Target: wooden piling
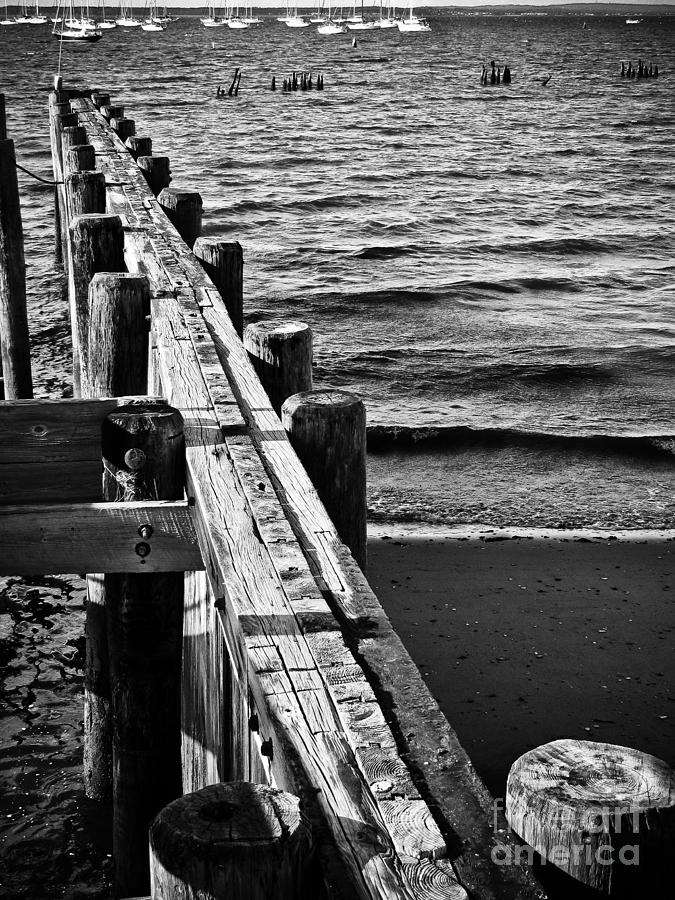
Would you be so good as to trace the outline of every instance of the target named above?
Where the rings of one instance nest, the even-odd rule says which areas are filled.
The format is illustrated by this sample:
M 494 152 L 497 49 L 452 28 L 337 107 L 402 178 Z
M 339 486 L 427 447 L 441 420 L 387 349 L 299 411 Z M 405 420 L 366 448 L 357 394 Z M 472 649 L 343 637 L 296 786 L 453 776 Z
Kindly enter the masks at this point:
M 30 355 L 30 346 L 26 306 L 25 267 L 23 236 L 14 142 L 6 138 L 0 141 L 0 341 L 2 349 L 2 371 L 4 378 L 4 395 L 7 400 L 30 399 L 33 395 Z
M 163 807 L 182 794 L 181 769 L 180 677 L 182 640 L 183 572 L 174 573 L 109 575 L 111 589 L 106 595 L 113 722 L 113 833 L 114 895 L 118 898 L 148 893 L 149 869 L 147 838 L 150 823 Z M 102 431 L 104 491 L 127 500 L 175 500 L 183 498 L 185 449 L 181 413 L 163 404 L 142 403 L 118 408 L 105 419 Z M 140 562 L 151 550 L 151 536 L 140 526 L 136 551 Z
M 64 171 L 68 173 L 86 171 L 94 171 L 96 163 L 95 150 L 92 145 L 84 143 L 78 145 L 70 146 L 67 151 L 64 160 Z
M 135 120 L 124 117 L 110 117 L 110 127 L 115 132 L 122 142 L 125 142 L 131 136 L 135 135 Z
M 6 114 L 5 97 L 3 93 L 0 93 L 0 141 L 7 140 L 6 119 Z
M 79 215 L 100 214 L 106 213 L 106 186 L 104 173 L 95 171 L 78 171 L 66 175 L 65 180 L 66 206 L 69 220 Z
M 150 831 L 151 889 L 153 898 L 179 898 L 183 900 L 296 900 L 300 898 L 321 898 L 325 893 L 314 861 L 313 842 L 310 825 L 301 812 L 298 797 L 269 786 L 244 782 L 231 782 L 212 785 L 176 800 L 164 809 L 152 824 Z
M 96 91 L 91 92 L 91 99 L 94 105 L 99 109 L 103 106 L 107 106 L 110 105 L 110 95 L 107 93 Z
M 336 390 L 317 390 L 297 394 L 287 399 L 282 406 L 281 419 L 290 440 L 337 529 L 341 539 L 350 549 L 359 566 L 364 570 L 366 565 L 366 421 L 364 404 L 359 398 L 348 392 Z
M 241 338 L 243 330 L 243 252 L 239 242 L 229 242 L 211 238 L 200 237 L 194 242 L 193 253 L 199 260 L 205 271 L 217 287 L 224 301 L 233 325 Z
M 79 125 L 63 127 L 61 138 L 61 158 L 64 164 L 64 175 L 65 173 L 65 160 L 68 150 L 71 146 L 87 144 L 87 136 L 85 128 Z
M 112 105 L 108 104 L 100 106 L 100 111 L 103 116 L 110 121 L 113 118 L 124 118 L 124 107 L 119 105 Z
M 147 390 L 150 300 L 149 283 L 144 276 L 126 273 L 105 273 L 94 274 L 89 289 L 88 346 L 97 350 L 89 354 L 86 374 L 83 378 L 83 392 L 86 384 L 87 397 L 105 397 L 122 396 L 143 393 Z
M 201 231 L 203 206 L 201 195 L 197 192 L 185 191 L 168 187 L 162 189 L 158 197 L 158 201 L 163 210 L 187 245 L 192 248 Z
M 90 281 L 97 272 L 124 272 L 124 239 L 122 223 L 118 216 L 108 215 L 79 215 L 70 224 L 70 241 L 71 270 L 69 274 L 71 329 L 73 344 L 73 372 L 75 396 L 81 396 L 81 372 L 88 364 L 88 294 Z
M 170 159 L 166 156 L 155 156 L 139 154 L 136 161 L 154 195 L 158 196 L 163 189 L 168 187 L 171 181 L 170 168 Z
M 667 897 L 673 894 L 672 852 L 675 829 L 675 773 L 663 760 L 634 749 L 600 742 L 562 739 L 538 747 L 521 756 L 511 768 L 508 778 L 506 796 L 506 817 L 513 830 L 548 861 L 598 892 L 614 897 Z
M 151 138 L 143 136 L 138 136 L 134 134 L 127 137 L 125 141 L 125 144 L 134 160 L 137 160 L 139 156 L 152 156 L 152 142 Z
M 282 405 L 287 398 L 295 394 L 312 390 L 312 332 L 307 324 L 299 322 L 263 321 L 247 325 L 245 330 L 243 342 L 256 371 L 275 411 L 280 414 Z

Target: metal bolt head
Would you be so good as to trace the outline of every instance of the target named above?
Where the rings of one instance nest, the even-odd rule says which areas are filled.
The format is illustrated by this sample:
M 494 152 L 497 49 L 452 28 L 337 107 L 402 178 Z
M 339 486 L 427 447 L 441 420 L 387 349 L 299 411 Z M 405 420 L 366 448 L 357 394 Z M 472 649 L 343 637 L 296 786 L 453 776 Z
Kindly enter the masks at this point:
M 145 465 L 146 459 L 146 455 L 140 448 L 131 448 L 124 454 L 124 461 L 126 466 L 132 471 L 138 471 Z

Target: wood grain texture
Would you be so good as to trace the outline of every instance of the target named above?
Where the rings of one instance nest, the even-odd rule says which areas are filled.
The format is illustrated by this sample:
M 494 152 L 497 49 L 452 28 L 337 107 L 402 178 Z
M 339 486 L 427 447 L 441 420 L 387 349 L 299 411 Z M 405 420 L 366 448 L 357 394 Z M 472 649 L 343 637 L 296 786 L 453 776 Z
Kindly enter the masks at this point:
M 512 766 L 508 777 L 506 797 L 506 816 L 513 830 L 547 860 L 585 884 L 612 897 L 671 897 L 675 891 L 675 879 L 670 858 L 675 839 L 675 772 L 662 760 L 634 749 L 605 743 L 565 739 L 542 745 L 521 756 Z
M 156 501 L 139 503 L 102 503 L 6 506 L 0 506 L 0 543 L 3 549 L 0 561 L 0 575 L 30 575 L 81 572 L 115 573 L 132 572 L 145 573 L 202 569 L 202 563 L 193 523 L 191 510 L 185 502 Z
M 323 894 L 320 877 L 315 863 L 314 844 L 310 824 L 302 814 L 298 798 L 281 790 L 240 781 L 214 785 L 184 796 L 164 809 L 151 825 L 150 842 L 152 896 L 157 900 L 291 900 L 303 897 L 321 900 Z
M 343 885 L 343 896 L 396 897 L 465 896 L 445 858 L 432 858 L 437 849 L 450 842 L 450 858 L 478 898 L 542 897 L 528 874 L 514 866 L 508 874 L 489 861 L 490 848 L 504 837 L 492 835 L 490 798 L 392 630 L 349 551 L 345 548 L 273 412 L 219 294 L 163 216 L 140 171 L 131 169 L 127 152 L 93 109 L 79 112 L 109 180 L 108 207 L 125 218 L 125 261 L 132 272 L 149 265 L 140 253 L 153 252 L 152 268 L 161 268 L 171 291 L 153 301 L 153 338 L 157 347 L 159 381 L 186 416 L 188 491 L 195 498 L 196 526 L 211 589 L 218 604 L 216 621 L 232 664 L 231 673 L 258 718 L 259 732 L 251 732 L 249 769 L 301 794 L 321 835 L 322 861 L 330 883 Z M 371 789 L 373 771 L 400 772 L 401 765 L 412 777 L 399 776 L 400 791 Z M 229 394 L 236 399 L 248 429 L 220 420 L 233 406 L 219 406 L 216 396 Z M 425 826 L 409 829 L 418 857 L 399 857 L 408 830 L 398 827 L 412 812 Z M 431 837 L 421 797 L 442 827 Z M 347 625 L 359 665 L 341 634 L 334 613 Z M 404 660 L 388 658 L 393 648 Z M 179 378 L 184 362 L 190 375 Z M 410 697 L 415 701 L 409 711 L 403 708 Z M 354 670 L 366 666 L 367 679 Z M 457 824 L 462 843 L 449 823 Z M 382 805 L 400 799 L 399 807 Z M 291 726 L 287 710 L 295 710 Z
M 276 320 L 267 320 L 250 324 L 246 327 L 243 342 L 256 372 L 268 396 L 273 409 L 279 416 L 284 401 L 292 395 L 312 389 L 312 373 L 313 349 L 311 329 L 305 323 Z
M 15 151 L 13 140 L 5 139 L 0 141 L 0 340 L 2 356 L 2 371 L 4 378 L 4 396 L 9 400 L 31 398 L 33 394 L 29 335 L 26 304 L 25 265 L 22 224 L 17 174 L 14 162 Z

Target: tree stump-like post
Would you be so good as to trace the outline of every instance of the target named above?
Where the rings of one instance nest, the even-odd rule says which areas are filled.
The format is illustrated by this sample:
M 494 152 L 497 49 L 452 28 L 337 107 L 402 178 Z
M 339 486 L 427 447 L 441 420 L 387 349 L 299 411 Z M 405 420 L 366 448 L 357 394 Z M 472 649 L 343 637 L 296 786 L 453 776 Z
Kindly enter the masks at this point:
M 113 837 L 114 893 L 117 898 L 147 893 L 149 887 L 148 828 L 153 818 L 182 792 L 180 696 L 184 572 L 110 575 L 105 579 L 110 588 L 106 593 L 113 730 Z M 104 494 L 126 500 L 177 500 L 183 498 L 185 450 L 182 419 L 178 411 L 162 403 L 141 402 L 118 408 L 104 420 L 102 432 Z M 151 534 L 140 531 L 136 550 L 141 568 L 143 559 L 151 552 Z
M 25 266 L 23 235 L 17 172 L 14 162 L 15 155 L 14 142 L 10 139 L 0 140 L 0 341 L 2 349 L 2 372 L 4 376 L 4 396 L 9 400 L 33 398 L 33 392 L 26 301 Z
M 135 274 L 102 272 L 94 275 L 89 287 L 88 346 L 96 351 L 89 353 L 87 371 L 83 378 L 82 387 L 88 397 L 112 397 L 146 393 L 147 387 L 150 301 L 150 291 L 147 277 Z
M 126 142 L 127 139 L 135 134 L 135 120 L 124 117 L 111 117 L 109 121 L 110 127 L 117 135 L 122 142 Z
M 124 272 L 124 239 L 122 223 L 118 215 L 81 215 L 72 220 L 70 227 L 70 244 L 71 262 L 69 276 L 71 327 L 73 346 L 73 375 L 75 396 L 81 396 L 81 370 L 88 365 L 88 303 L 89 285 L 96 272 Z
M 120 105 L 109 105 L 102 105 L 99 109 L 100 113 L 109 121 L 114 118 L 124 118 L 124 107 Z
M 671 897 L 675 892 L 672 855 L 675 844 L 675 772 L 664 762 L 650 755 L 633 749 L 605 743 L 569 739 L 554 741 L 536 748 L 520 757 L 511 768 L 508 778 L 506 797 L 506 817 L 512 829 L 544 858 L 585 884 L 614 897 Z
M 67 152 L 71 146 L 87 144 L 87 136 L 86 129 L 82 126 L 76 125 L 63 128 L 61 136 L 61 157 L 64 168 L 64 177 L 67 172 L 65 167 L 65 163 Z
M 91 92 L 91 99 L 95 107 L 99 109 L 104 106 L 110 106 L 110 95 L 107 93 L 97 91 Z
M 243 342 L 248 354 L 275 411 L 280 414 L 282 405 L 287 398 L 295 394 L 312 390 L 312 332 L 307 324 L 299 322 L 274 321 L 260 321 L 246 326 Z
M 139 154 L 136 161 L 138 166 L 145 178 L 152 193 L 157 197 L 165 187 L 167 189 L 171 181 L 170 159 L 166 156 L 156 156 Z
M 315 861 L 313 840 L 309 823 L 301 813 L 298 797 L 268 786 L 243 782 L 233 782 L 212 785 L 178 799 L 163 809 L 150 828 L 151 883 L 151 900 L 296 900 L 323 896 L 323 889 Z
M 138 136 L 134 134 L 127 137 L 125 141 L 125 145 L 129 151 L 133 159 L 137 160 L 139 156 L 151 156 L 152 152 L 152 141 L 150 137 Z
M 106 185 L 104 173 L 96 171 L 76 171 L 66 175 L 65 180 L 66 206 L 69 220 L 81 215 L 104 214 L 106 210 Z
M 224 301 L 231 320 L 240 338 L 243 331 L 243 252 L 239 242 L 229 242 L 211 238 L 200 237 L 194 243 L 193 252 L 200 262 L 205 271 L 214 283 Z
M 191 248 L 201 233 L 203 204 L 199 192 L 185 191 L 174 188 L 167 187 L 162 189 L 158 197 L 159 204 L 186 244 Z
M 64 172 L 68 174 L 73 172 L 90 171 L 94 171 L 96 164 L 95 150 L 93 146 L 85 143 L 85 144 L 74 145 L 69 147 L 64 158 Z
M 365 570 L 367 553 L 366 450 L 366 419 L 364 403 L 356 396 L 341 390 L 315 390 L 297 394 L 287 399 L 282 406 L 281 419 L 290 441 L 296 451 L 342 540 L 349 548 L 360 567 Z

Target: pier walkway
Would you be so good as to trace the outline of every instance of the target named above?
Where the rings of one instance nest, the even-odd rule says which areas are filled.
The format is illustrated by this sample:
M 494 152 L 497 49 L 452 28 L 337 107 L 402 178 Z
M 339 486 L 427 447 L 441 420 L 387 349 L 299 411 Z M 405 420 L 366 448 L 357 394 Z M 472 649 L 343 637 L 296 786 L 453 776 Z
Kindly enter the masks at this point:
M 75 115 L 95 153 L 96 170 L 105 176 L 106 214 L 120 217 L 126 270 L 148 277 L 151 307 L 149 395 L 162 397 L 182 415 L 185 442 L 185 499 L 141 505 L 154 530 L 146 558 L 133 553 L 140 521 L 132 503 L 120 504 L 119 514 L 101 502 L 100 450 L 95 439 L 103 417 L 123 400 L 30 401 L 0 404 L 3 426 L 17 437 L 0 454 L 5 509 L 2 533 L 18 533 L 30 507 L 33 522 L 68 521 L 78 511 L 91 538 L 81 547 L 82 534 L 54 526 L 51 534 L 60 555 L 82 571 L 163 571 L 172 567 L 186 570 L 182 670 L 182 780 L 185 793 L 219 782 L 242 780 L 274 785 L 299 797 L 316 835 L 327 897 L 476 899 L 501 900 L 544 897 L 527 869 L 492 861 L 514 856 L 504 851 L 514 840 L 453 731 L 439 709 L 347 547 L 341 541 L 266 395 L 220 294 L 164 212 L 132 155 L 86 91 L 52 94 L 51 119 L 56 181 L 64 182 L 64 162 L 59 151 L 59 116 Z M 53 572 L 48 539 L 31 543 L 28 527 L 15 542 L 14 572 Z M 57 190 L 71 298 L 77 289 L 68 231 L 73 210 L 62 183 Z M 47 455 L 60 474 L 61 495 L 40 487 L 49 477 Z M 67 457 L 79 474 L 63 481 Z M 22 473 L 14 495 L 5 488 Z

